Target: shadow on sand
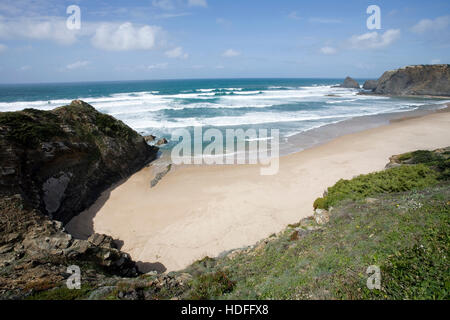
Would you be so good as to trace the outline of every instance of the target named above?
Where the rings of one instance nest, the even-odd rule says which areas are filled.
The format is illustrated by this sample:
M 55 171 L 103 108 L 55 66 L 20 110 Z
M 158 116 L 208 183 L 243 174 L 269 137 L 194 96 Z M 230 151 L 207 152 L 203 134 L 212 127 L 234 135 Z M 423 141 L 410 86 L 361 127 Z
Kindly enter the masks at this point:
M 76 239 L 87 240 L 91 235 L 95 233 L 94 226 L 94 219 L 96 215 L 108 200 L 112 191 L 127 181 L 129 179 L 124 179 L 113 185 L 103 192 L 93 205 L 70 220 L 65 226 L 66 231 Z M 149 262 L 137 261 L 136 264 L 140 272 L 145 273 L 155 271 L 159 274 L 165 272 L 167 269 L 161 262 Z M 114 239 L 117 249 L 121 250 L 124 244 L 124 241 L 119 239 Z M 150 180 L 149 182 L 149 188 L 150 186 Z

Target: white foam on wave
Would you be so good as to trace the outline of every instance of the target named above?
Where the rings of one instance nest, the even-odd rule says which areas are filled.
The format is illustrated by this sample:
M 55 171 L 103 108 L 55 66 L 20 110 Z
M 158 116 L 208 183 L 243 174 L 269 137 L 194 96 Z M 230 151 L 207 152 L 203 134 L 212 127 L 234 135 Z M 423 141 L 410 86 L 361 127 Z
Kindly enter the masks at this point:
M 386 97 L 363 95 L 357 95 L 357 91 L 343 88 L 334 88 L 330 86 L 317 85 L 305 87 L 271 87 L 267 90 L 259 90 L 245 91 L 241 88 L 198 89 L 194 91 L 182 92 L 175 94 L 162 94 L 158 91 L 150 91 L 117 93 L 102 97 L 93 97 L 79 98 L 91 104 L 100 111 L 113 115 L 126 123 L 135 129 L 141 129 L 152 128 L 161 130 L 188 127 L 203 126 L 213 126 L 218 127 L 276 123 L 301 122 L 298 126 L 298 130 L 293 130 L 292 135 L 312 126 L 319 126 L 353 117 L 391 112 L 397 112 L 415 108 L 426 103 L 419 101 L 396 100 Z M 48 110 L 70 103 L 71 99 L 57 99 L 48 101 L 32 101 L 0 102 L 0 111 L 14 111 L 26 108 L 33 108 Z M 291 104 L 295 107 L 295 103 L 318 103 L 326 107 L 315 110 L 281 111 L 273 111 L 272 107 Z M 221 116 L 213 111 L 204 113 L 202 117 L 187 116 L 190 109 L 243 109 L 233 111 L 233 116 L 220 112 Z M 186 110 L 187 113 L 172 113 L 173 118 L 167 118 L 163 110 Z M 259 111 L 249 112 L 243 108 L 259 109 Z M 219 92 L 228 92 L 234 94 L 220 95 L 215 95 Z M 443 103 L 442 101 L 427 101 L 428 104 Z M 306 127 L 305 122 L 311 122 Z M 297 127 L 289 124 L 289 127 Z

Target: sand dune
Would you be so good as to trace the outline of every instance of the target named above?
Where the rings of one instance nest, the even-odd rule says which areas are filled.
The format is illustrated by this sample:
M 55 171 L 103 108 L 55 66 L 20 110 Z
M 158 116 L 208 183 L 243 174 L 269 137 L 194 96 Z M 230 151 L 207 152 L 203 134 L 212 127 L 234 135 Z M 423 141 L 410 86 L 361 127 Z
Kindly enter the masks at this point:
M 91 232 L 105 233 L 124 241 L 122 250 L 130 253 L 135 260 L 154 263 L 159 262 L 169 271 L 183 268 L 193 261 L 206 255 L 215 256 L 224 251 L 252 244 L 263 238 L 281 230 L 287 225 L 312 214 L 312 203 L 328 187 L 340 179 L 383 169 L 391 155 L 419 149 L 434 149 L 450 145 L 450 112 L 440 112 L 416 118 L 393 122 L 389 125 L 340 137 L 323 145 L 280 158 L 279 174 L 272 176 L 261 176 L 259 166 L 250 165 L 186 167 L 174 169 L 152 189 L 148 186 L 153 175 L 151 167 L 143 169 L 121 184 L 105 192 L 93 207 L 77 216 L 66 227 L 74 235 L 85 235 Z

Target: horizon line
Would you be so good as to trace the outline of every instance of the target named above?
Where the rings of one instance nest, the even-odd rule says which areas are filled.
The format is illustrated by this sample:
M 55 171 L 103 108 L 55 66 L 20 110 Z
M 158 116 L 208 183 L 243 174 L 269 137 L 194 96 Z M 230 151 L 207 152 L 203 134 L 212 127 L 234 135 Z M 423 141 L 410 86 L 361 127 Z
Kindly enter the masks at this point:
M 6 83 L 0 82 L 0 86 L 13 85 L 29 85 L 52 84 L 70 84 L 93 83 L 105 83 L 128 82 L 136 82 L 159 81 L 181 81 L 204 80 L 262 80 L 266 79 L 279 80 L 290 80 L 311 79 L 334 80 L 341 80 L 346 78 L 347 76 L 343 77 L 279 77 L 224 77 L 216 78 L 218 77 L 206 78 L 185 78 L 149 79 L 145 79 L 137 80 L 139 79 L 117 80 L 92 80 L 70 81 L 53 82 L 49 81 L 37 82 L 18 82 Z M 352 77 L 353 79 L 360 80 L 366 80 L 371 79 L 375 80 L 379 78 L 367 77 Z

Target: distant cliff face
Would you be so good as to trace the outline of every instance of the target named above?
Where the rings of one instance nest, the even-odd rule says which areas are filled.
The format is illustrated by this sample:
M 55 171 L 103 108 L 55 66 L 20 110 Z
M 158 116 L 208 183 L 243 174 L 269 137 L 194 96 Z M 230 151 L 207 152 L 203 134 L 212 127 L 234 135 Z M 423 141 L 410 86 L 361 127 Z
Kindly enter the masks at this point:
M 378 94 L 399 95 L 419 95 L 442 96 L 450 96 L 450 65 L 420 65 L 416 66 L 410 66 L 396 70 L 385 72 L 379 80 L 374 92 Z
M 107 187 L 141 168 L 156 155 L 157 148 L 148 146 L 142 137 L 123 123 L 108 115 L 102 114 L 90 105 L 79 100 L 75 100 L 70 105 L 47 111 L 28 109 L 22 111 L 0 113 L 0 196 L 19 194 L 33 207 L 55 219 L 66 223 L 74 216 L 92 204 Z

